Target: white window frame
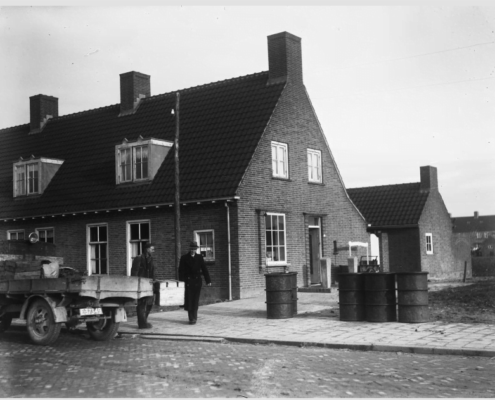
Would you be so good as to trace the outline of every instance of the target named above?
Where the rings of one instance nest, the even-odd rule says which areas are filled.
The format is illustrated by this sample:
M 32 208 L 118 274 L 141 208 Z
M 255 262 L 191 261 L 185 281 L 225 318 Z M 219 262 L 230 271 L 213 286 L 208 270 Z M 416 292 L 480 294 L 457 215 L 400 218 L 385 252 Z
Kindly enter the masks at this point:
M 267 212 L 265 215 L 265 258 L 267 266 L 284 266 L 288 265 L 287 242 L 287 227 L 286 214 L 280 213 Z M 268 257 L 268 246 L 267 235 L 268 229 L 267 231 L 266 217 L 274 217 L 272 216 L 283 217 L 284 230 L 282 231 L 284 232 L 283 236 L 284 242 L 283 246 L 279 244 L 274 245 L 273 237 L 272 235 L 272 240 L 271 247 L 279 247 L 277 248 L 284 247 L 285 260 L 279 260 L 275 261 L 271 259 L 273 257 Z M 276 230 L 271 230 L 273 236 L 273 232 L 280 232 L 278 229 Z M 277 238 L 277 242 L 279 241 Z
M 109 228 L 107 223 L 93 223 L 91 224 L 87 224 L 86 227 L 87 241 L 86 239 L 87 247 L 86 253 L 87 255 L 87 266 L 88 276 L 95 275 L 105 276 L 106 275 L 110 275 L 109 249 Z M 99 245 L 104 243 L 106 244 L 106 251 L 105 258 L 107 262 L 106 268 L 107 270 L 106 274 L 101 274 L 93 273 L 92 269 L 91 260 L 92 262 L 91 253 L 91 245 Z M 102 226 L 106 227 L 107 236 L 105 241 L 92 242 L 90 232 L 92 227 L 102 227 Z
M 282 143 L 273 141 L 271 143 L 272 170 L 272 176 L 278 178 L 289 179 L 288 154 L 288 146 L 286 143 Z M 282 155 L 282 160 L 278 159 Z
M 14 164 L 14 189 L 15 197 L 27 195 L 35 195 L 40 193 L 41 179 L 41 163 L 38 159 L 38 161 L 20 162 Z M 37 172 L 36 176 L 30 178 L 30 169 L 36 167 L 35 171 L 32 172 Z M 23 170 L 23 180 L 18 180 L 19 171 Z M 18 182 L 22 182 L 22 187 L 21 189 Z M 33 183 L 32 185 L 29 183 Z
M 432 233 L 426 233 L 425 236 L 425 242 L 426 254 L 433 254 L 433 246 Z
M 42 240 L 41 237 L 40 231 L 49 231 L 49 230 L 53 231 L 53 242 L 51 243 L 55 243 L 55 231 L 54 227 L 43 227 L 39 228 L 36 228 L 35 231 L 38 235 L 40 243 L 41 242 L 50 243 L 46 240 L 48 236 L 45 233 L 45 240 Z
M 321 151 L 307 148 L 308 170 L 308 178 L 309 182 L 322 183 L 322 166 Z M 316 160 L 316 166 L 314 164 Z
M 26 240 L 25 230 L 21 229 L 23 230 L 11 230 L 7 231 L 8 240 Z M 24 235 L 24 239 L 20 239 L 16 238 L 14 239 L 12 238 L 12 234 L 16 234 L 17 237 L 19 233 L 22 233 Z
M 204 230 L 198 230 L 194 231 L 194 239 L 198 244 L 199 247 L 196 252 L 201 255 L 201 249 L 200 234 L 211 233 L 212 237 L 212 243 L 211 247 L 213 254 L 214 255 L 210 257 L 204 256 L 205 261 L 215 261 L 216 254 L 215 251 L 215 234 L 213 229 L 208 229 Z
M 483 235 L 482 232 L 476 232 L 476 236 L 478 239 L 482 238 Z
M 117 173 L 118 175 L 118 182 L 123 183 L 139 181 L 146 181 L 150 179 L 150 148 L 149 143 L 145 142 L 139 142 L 120 146 L 117 149 L 117 153 L 118 161 L 117 165 L 118 169 Z M 130 176 L 123 176 L 122 159 L 122 153 L 130 150 Z M 141 150 L 141 155 L 143 149 L 147 149 L 146 176 L 144 176 L 144 172 L 142 166 L 145 164 L 141 162 L 138 164 L 137 159 L 138 150 Z M 137 167 L 139 164 L 141 167 L 141 177 L 137 178 L 138 172 Z
M 142 254 L 142 244 L 144 243 L 148 242 L 152 243 L 151 232 L 151 220 L 145 219 L 141 220 L 134 220 L 126 222 L 126 239 L 127 271 L 127 275 L 130 276 L 131 269 L 133 260 L 135 256 L 133 257 L 132 251 L 131 234 L 131 224 L 149 224 L 149 239 L 142 239 L 140 236 L 140 239 L 132 242 L 137 242 L 141 243 L 141 245 L 138 244 L 137 255 Z M 140 231 L 139 231 L 141 236 L 141 229 Z M 141 253 L 138 251 L 141 250 Z
M 484 238 L 488 238 L 489 236 L 489 232 L 484 232 L 483 236 Z

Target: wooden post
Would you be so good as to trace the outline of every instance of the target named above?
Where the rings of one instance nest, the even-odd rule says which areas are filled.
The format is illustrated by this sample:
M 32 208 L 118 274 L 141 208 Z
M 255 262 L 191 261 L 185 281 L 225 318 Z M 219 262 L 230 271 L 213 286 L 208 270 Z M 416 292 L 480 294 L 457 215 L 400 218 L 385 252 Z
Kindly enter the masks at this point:
M 465 261 L 464 270 L 463 282 L 466 282 L 467 264 L 467 261 Z
M 181 244 L 180 240 L 181 236 L 180 223 L 180 195 L 179 172 L 179 111 L 180 95 L 178 91 L 176 94 L 176 106 L 175 108 L 176 128 L 174 145 L 175 149 L 175 217 L 175 259 L 176 279 L 179 280 L 179 266 L 181 254 Z

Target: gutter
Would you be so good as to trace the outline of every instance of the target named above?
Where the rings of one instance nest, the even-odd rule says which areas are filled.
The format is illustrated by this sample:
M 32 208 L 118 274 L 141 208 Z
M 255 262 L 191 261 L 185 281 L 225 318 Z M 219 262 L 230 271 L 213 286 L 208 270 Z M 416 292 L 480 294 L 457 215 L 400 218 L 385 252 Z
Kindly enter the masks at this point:
M 377 226 L 373 226 L 369 223 L 367 227 L 367 232 L 373 232 L 379 230 L 397 229 L 406 228 L 419 228 L 419 224 L 414 224 L 394 225 L 387 225 Z
M 230 224 L 230 210 L 229 206 L 227 202 L 225 202 L 225 205 L 227 213 L 227 228 L 228 250 L 228 271 L 229 297 L 229 301 L 232 301 L 232 278 L 231 257 L 231 245 Z
M 15 217 L 3 218 L 0 217 L 4 222 L 13 221 L 33 219 L 59 216 L 64 217 L 73 215 L 107 213 L 114 211 L 118 211 L 153 208 L 167 207 L 173 207 L 174 202 L 170 202 L 168 203 L 158 203 L 147 205 L 141 205 L 121 207 L 117 208 L 99 209 L 75 211 L 70 211 L 62 213 L 54 213 Z M 214 203 L 222 201 L 231 201 L 240 200 L 240 196 L 229 196 L 225 197 L 204 199 L 183 201 L 179 202 L 183 205 L 210 203 Z

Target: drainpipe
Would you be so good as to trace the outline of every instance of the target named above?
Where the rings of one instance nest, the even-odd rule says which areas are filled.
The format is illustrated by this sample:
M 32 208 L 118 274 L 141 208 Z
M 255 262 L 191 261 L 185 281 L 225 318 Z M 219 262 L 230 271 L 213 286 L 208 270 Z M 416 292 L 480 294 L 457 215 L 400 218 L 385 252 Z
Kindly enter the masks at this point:
M 228 271 L 229 293 L 229 301 L 233 300 L 232 299 L 232 284 L 231 263 L 231 249 L 230 228 L 230 211 L 228 203 L 227 202 L 225 203 L 227 214 L 227 223 L 228 255 Z

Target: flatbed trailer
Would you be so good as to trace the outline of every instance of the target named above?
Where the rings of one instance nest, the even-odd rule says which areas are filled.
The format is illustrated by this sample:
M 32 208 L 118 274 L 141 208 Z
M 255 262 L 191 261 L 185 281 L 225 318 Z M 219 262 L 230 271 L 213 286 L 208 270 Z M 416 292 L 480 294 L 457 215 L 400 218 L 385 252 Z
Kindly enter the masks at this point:
M 119 323 L 127 320 L 125 307 L 136 305 L 139 298 L 153 296 L 153 281 L 148 278 L 123 276 L 80 276 L 82 277 L 9 280 L 0 281 L 0 332 L 7 330 L 10 326 L 13 319 L 19 319 L 26 320 L 26 326 L 32 342 L 39 345 L 48 345 L 53 343 L 57 340 L 63 323 L 69 328 L 75 328 L 78 324 L 85 323 L 91 337 L 95 340 L 102 341 L 112 339 L 118 331 Z

